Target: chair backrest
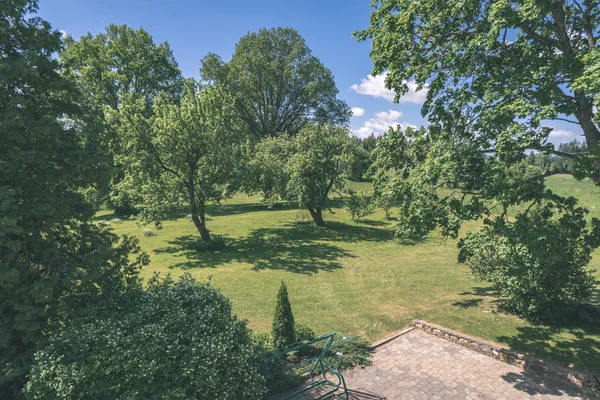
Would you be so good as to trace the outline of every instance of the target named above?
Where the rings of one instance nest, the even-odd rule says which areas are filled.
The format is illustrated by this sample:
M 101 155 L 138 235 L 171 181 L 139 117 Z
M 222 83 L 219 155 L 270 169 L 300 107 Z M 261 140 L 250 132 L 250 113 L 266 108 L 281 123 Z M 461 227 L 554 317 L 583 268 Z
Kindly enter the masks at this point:
M 264 366 L 264 374 L 267 380 L 267 388 L 270 393 L 278 393 L 289 389 L 322 372 L 323 359 L 332 344 L 335 334 L 326 334 L 312 340 L 293 344 L 266 359 Z

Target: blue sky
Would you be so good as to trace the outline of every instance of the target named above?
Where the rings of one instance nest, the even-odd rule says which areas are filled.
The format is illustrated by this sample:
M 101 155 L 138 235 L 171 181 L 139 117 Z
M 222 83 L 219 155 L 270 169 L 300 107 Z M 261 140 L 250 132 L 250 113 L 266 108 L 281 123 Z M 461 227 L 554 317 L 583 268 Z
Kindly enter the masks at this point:
M 420 125 L 425 122 L 419 113 L 425 95 L 424 91 L 416 92 L 412 90 L 397 104 L 392 103 L 393 93 L 383 87 L 383 76 L 371 77 L 372 64 L 369 58 L 370 43 L 357 43 L 351 33 L 368 26 L 370 10 L 370 0 L 222 0 L 215 1 L 195 0 L 39 0 L 39 15 L 49 21 L 55 29 L 59 29 L 77 38 L 89 32 L 96 34 L 102 32 L 111 23 L 128 25 L 134 28 L 144 27 L 153 37 L 155 42 L 168 41 L 185 77 L 198 77 L 199 60 L 209 52 L 215 52 L 225 60 L 229 59 L 239 38 L 247 33 L 265 27 L 293 27 L 301 33 L 314 54 L 333 72 L 341 96 L 356 112 L 351 121 L 352 130 L 356 136 L 365 136 L 372 132 L 379 134 L 386 130 L 389 125 Z M 551 140 L 555 143 L 571 139 L 576 136 L 571 125 L 553 123 L 557 131 Z
M 125 24 L 135 28 L 144 27 L 153 37 L 155 42 L 169 42 L 184 76 L 197 78 L 200 59 L 209 52 L 215 52 L 225 60 L 229 59 L 239 38 L 247 33 L 265 27 L 293 27 L 301 33 L 314 54 L 333 72 L 341 97 L 352 107 L 356 107 L 351 126 L 355 134 L 364 136 L 370 132 L 381 133 L 391 124 L 419 125 L 424 122 L 420 115 L 420 104 L 425 92 L 409 93 L 412 103 L 393 104 L 391 100 L 393 94 L 383 88 L 383 77 L 373 78 L 369 76 L 373 67 L 369 57 L 370 43 L 357 43 L 351 32 L 369 26 L 370 0 L 262 0 L 246 1 L 224 0 L 217 1 L 153 0 L 39 0 L 39 14 L 55 27 L 77 38 L 89 32 L 96 34 L 102 32 L 110 23 Z

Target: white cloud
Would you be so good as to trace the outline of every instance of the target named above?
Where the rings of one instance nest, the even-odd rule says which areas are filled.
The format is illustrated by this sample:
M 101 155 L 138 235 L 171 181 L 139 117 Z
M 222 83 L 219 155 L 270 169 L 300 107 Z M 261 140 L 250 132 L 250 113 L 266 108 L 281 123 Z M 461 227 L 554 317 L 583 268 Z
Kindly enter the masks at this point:
M 352 114 L 352 116 L 357 116 L 359 117 L 364 115 L 365 114 L 365 110 L 363 108 L 357 107 L 353 107 L 351 108 Z
M 554 129 L 550 132 L 549 136 L 550 138 L 559 139 L 573 139 L 578 137 L 582 135 L 575 132 L 567 130 L 555 129 Z
M 60 32 L 63 39 L 64 39 L 68 36 L 67 32 L 63 30 L 59 30 L 59 32 Z
M 367 137 L 373 133 L 378 136 L 387 131 L 391 127 L 395 127 L 399 124 L 404 129 L 407 127 L 416 127 L 415 125 L 401 121 L 403 114 L 402 112 L 395 110 L 388 110 L 390 111 L 379 112 L 375 113 L 375 116 L 364 122 L 361 127 L 353 131 L 354 135 L 360 137 Z
M 395 92 L 386 88 L 385 85 L 385 79 L 388 73 L 389 72 L 385 72 L 375 76 L 370 75 L 365 78 L 361 79 L 361 82 L 350 86 L 350 89 L 361 95 L 383 98 L 393 103 L 395 96 Z M 411 81 L 406 83 L 409 89 L 410 90 L 399 98 L 399 103 L 406 103 L 423 104 L 426 99 L 427 91 L 427 86 L 417 92 L 417 84 Z

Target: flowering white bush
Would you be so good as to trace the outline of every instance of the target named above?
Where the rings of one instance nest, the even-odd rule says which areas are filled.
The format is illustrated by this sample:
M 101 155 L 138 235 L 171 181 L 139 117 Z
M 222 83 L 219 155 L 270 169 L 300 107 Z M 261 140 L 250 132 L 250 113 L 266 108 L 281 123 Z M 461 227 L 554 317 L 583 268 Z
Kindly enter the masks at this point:
M 64 328 L 50 335 L 49 344 L 37 354 L 26 391 L 29 398 L 36 399 L 76 398 L 87 399 L 261 399 L 264 393 L 263 379 L 259 372 L 261 361 L 251 344 L 248 330 L 244 322 L 231 315 L 231 303 L 216 289 L 196 283 L 190 275 L 185 275 L 176 283 L 168 277 L 162 281 L 154 277 L 146 290 L 136 289 L 118 298 L 112 297 L 87 309 L 85 314 L 73 320 Z

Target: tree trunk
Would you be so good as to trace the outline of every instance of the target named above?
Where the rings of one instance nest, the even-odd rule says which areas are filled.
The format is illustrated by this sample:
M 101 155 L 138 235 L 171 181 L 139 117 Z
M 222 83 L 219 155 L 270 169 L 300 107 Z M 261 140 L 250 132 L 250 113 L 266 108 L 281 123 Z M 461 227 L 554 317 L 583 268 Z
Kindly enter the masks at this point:
M 325 226 L 325 224 L 322 215 L 322 210 L 318 207 L 314 209 L 310 208 L 307 208 L 317 226 Z
M 203 213 L 199 216 L 196 209 L 196 213 L 192 212 L 192 220 L 194 223 L 197 229 L 200 234 L 202 241 L 210 241 L 211 239 L 209 232 L 206 227 L 205 216 L 204 218 L 204 213 Z
M 206 227 L 205 212 L 205 204 L 204 199 L 200 199 L 200 208 L 197 202 L 195 190 L 193 183 L 193 179 L 190 179 L 190 182 L 188 182 L 188 188 L 191 211 L 191 218 L 200 234 L 202 241 L 206 242 L 211 240 L 210 234 Z

